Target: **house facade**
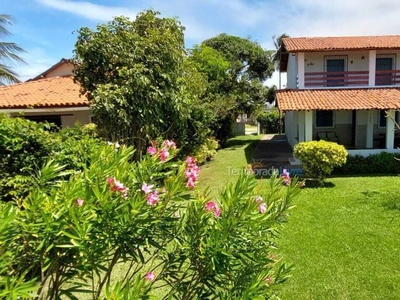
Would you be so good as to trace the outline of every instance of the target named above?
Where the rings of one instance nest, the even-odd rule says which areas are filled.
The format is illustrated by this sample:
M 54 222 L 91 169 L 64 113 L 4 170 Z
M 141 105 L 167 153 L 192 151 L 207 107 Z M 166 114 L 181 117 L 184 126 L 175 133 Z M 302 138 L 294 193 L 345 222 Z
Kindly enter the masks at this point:
M 280 72 L 287 72 L 287 88 L 277 92 L 278 109 L 285 112 L 285 129 L 288 141 L 292 147 L 299 142 L 324 139 L 337 142 L 345 146 L 349 154 L 359 154 L 365 156 L 383 151 L 395 152 L 400 145 L 400 136 L 397 132 L 396 122 L 400 122 L 400 115 L 396 111 L 400 109 L 400 36 L 393 36 L 320 37 L 312 38 L 283 38 L 280 59 Z
M 36 121 L 47 121 L 55 124 L 60 127 L 68 127 L 72 126 L 77 122 L 83 124 L 87 124 L 91 122 L 91 114 L 87 97 L 80 94 L 80 84 L 74 82 L 73 77 L 73 64 L 66 59 L 62 60 L 47 70 L 36 77 L 25 82 L 0 87 L 0 113 L 5 113 L 14 116 L 21 116 L 28 119 Z

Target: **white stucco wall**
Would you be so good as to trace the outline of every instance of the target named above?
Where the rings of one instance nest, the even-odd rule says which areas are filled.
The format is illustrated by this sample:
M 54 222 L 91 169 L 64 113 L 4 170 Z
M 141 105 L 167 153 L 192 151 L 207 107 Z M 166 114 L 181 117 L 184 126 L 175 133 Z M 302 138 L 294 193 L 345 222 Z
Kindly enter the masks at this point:
M 297 56 L 293 55 L 290 52 L 289 54 L 287 72 L 287 88 L 290 89 L 296 89 L 297 87 Z
M 52 77 L 58 76 L 62 76 L 73 75 L 73 64 L 66 63 L 64 64 L 63 64 L 54 70 L 50 72 L 46 75 L 47 78 Z
M 24 116 L 61 116 L 61 121 L 62 127 L 70 127 L 74 126 L 77 121 L 83 125 L 90 123 L 90 119 L 91 113 L 89 109 L 81 111 L 77 111 L 65 109 L 60 110 L 54 109 L 36 111 L 27 109 L 23 113 Z M 16 117 L 20 115 L 19 111 L 18 113 L 11 113 L 11 116 Z

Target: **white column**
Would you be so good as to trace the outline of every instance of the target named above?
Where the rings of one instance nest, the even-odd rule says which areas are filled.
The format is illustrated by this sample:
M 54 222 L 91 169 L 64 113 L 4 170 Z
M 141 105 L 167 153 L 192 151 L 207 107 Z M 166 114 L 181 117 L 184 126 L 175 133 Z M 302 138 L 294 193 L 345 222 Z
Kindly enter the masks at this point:
M 374 110 L 368 110 L 367 115 L 367 119 L 366 138 L 366 149 L 373 148 L 373 123 Z
M 376 50 L 369 50 L 369 86 L 371 87 L 375 86 L 376 65 Z
M 305 60 L 304 62 L 305 57 L 304 53 L 298 53 L 297 56 L 297 61 L 298 67 L 297 69 L 298 73 L 298 77 L 297 82 L 298 80 L 298 88 L 300 89 L 304 89 L 305 85 Z
M 386 149 L 394 149 L 394 122 L 391 117 L 387 117 L 386 120 Z M 387 113 L 390 116 L 395 116 L 395 111 L 393 110 L 388 110 Z
M 305 111 L 299 111 L 298 114 L 299 133 L 298 137 L 298 141 L 300 142 L 304 142 L 305 140 Z
M 305 123 L 305 127 L 304 131 L 305 131 L 304 137 L 305 141 L 312 141 L 313 120 L 313 112 L 311 111 L 305 111 L 304 113 Z

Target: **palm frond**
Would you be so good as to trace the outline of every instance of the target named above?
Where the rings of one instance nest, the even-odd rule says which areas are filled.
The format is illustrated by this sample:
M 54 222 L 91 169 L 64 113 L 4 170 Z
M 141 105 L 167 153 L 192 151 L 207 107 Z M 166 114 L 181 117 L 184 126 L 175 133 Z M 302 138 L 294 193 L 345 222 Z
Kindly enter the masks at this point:
M 5 84 L 17 83 L 22 82 L 16 77 L 19 76 L 8 67 L 2 64 L 0 64 L 0 83 L 7 83 Z

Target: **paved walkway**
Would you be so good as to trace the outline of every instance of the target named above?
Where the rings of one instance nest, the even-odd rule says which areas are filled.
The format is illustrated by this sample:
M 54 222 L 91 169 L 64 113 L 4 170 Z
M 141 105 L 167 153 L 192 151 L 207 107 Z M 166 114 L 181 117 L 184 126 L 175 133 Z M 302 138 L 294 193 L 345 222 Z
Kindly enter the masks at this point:
M 287 141 L 285 135 L 272 134 L 268 134 L 263 136 L 261 140 L 258 144 L 253 154 L 253 169 L 279 169 L 281 173 L 283 169 L 288 169 L 289 172 L 295 173 L 301 169 L 301 166 L 297 165 L 291 165 L 288 159 L 293 157 L 293 152 L 291 147 Z

